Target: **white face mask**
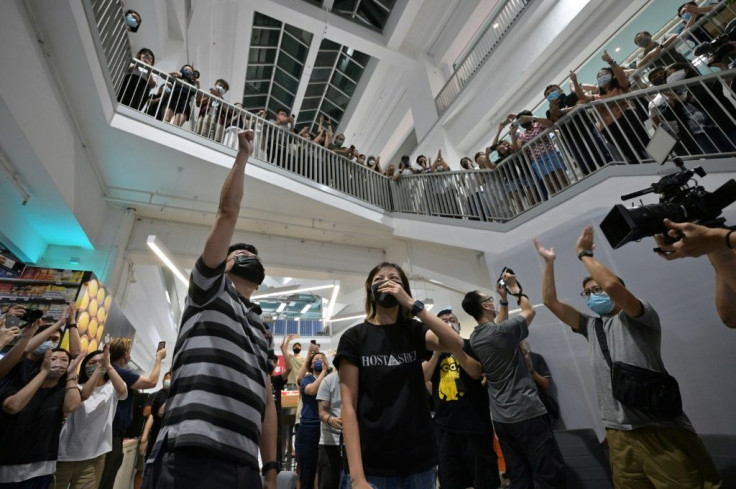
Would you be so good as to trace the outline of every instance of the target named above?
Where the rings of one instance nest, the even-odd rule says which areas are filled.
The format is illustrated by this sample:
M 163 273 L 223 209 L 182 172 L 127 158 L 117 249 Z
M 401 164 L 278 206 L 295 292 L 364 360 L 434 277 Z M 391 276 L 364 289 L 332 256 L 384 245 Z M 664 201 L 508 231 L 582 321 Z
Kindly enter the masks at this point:
M 673 73 L 672 73 L 668 76 L 666 80 L 668 84 L 680 81 L 686 78 L 686 71 L 684 70 L 679 70 Z

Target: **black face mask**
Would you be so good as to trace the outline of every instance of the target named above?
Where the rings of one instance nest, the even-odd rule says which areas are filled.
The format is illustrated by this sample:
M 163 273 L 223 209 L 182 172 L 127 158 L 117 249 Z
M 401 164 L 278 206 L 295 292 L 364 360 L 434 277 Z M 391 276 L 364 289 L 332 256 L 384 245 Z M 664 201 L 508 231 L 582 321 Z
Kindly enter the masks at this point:
M 234 256 L 234 263 L 230 272 L 239 277 L 259 285 L 261 284 L 265 278 L 265 270 L 258 257 L 257 256 L 243 255 Z
M 301 348 L 293 348 L 293 352 L 296 356 L 297 355 L 301 352 Z
M 394 307 L 398 305 L 398 299 L 394 296 L 388 293 L 382 293 L 378 292 L 378 288 L 387 282 L 386 280 L 375 283 L 371 285 L 371 290 L 374 300 L 381 306 L 385 308 L 390 308 Z
M 532 123 L 530 122 L 526 122 L 528 123 L 523 123 L 519 125 L 524 129 L 528 129 L 532 127 Z
M 666 83 L 666 78 L 663 74 L 662 76 L 658 76 L 650 80 L 652 84 L 652 85 L 657 86 L 665 85 Z

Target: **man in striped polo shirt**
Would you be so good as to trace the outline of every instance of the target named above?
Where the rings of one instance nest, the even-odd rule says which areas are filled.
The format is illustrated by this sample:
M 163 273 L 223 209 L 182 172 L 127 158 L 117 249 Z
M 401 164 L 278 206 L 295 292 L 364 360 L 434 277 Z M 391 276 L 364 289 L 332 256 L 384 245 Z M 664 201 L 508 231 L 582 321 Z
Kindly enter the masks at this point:
M 234 164 L 223 185 L 217 215 L 202 254 L 191 273 L 189 291 L 173 358 L 171 382 L 164 420 L 146 471 L 143 487 L 149 489 L 206 489 L 224 487 L 261 488 L 257 451 L 260 445 L 266 488 L 275 489 L 278 465 L 276 461 L 276 413 L 270 385 L 272 339 L 260 319 L 260 308 L 248 299 L 266 276 L 254 246 L 240 243 L 230 246 L 242 201 L 245 165 L 253 148 L 253 131 L 245 131 L 238 134 L 239 148 Z

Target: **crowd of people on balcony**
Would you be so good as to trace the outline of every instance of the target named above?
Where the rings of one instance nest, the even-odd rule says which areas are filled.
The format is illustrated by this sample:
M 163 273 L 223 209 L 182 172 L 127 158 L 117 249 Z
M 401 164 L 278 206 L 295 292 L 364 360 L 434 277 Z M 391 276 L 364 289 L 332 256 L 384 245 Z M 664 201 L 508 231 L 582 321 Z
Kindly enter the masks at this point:
M 543 94 L 548 107 L 545 117 L 537 117 L 528 109 L 509 114 L 498 124 L 498 131 L 491 145 L 459 161 L 459 170 L 491 170 L 491 175 L 478 177 L 479 196 L 487 201 L 494 192 L 494 199 L 508 200 L 509 212 L 497 216 L 499 204 L 483 203 L 482 219 L 506 218 L 548 198 L 610 162 L 639 163 L 650 160 L 646 148 L 654 129 L 661 126 L 678 140 L 675 151 L 679 156 L 733 152 L 736 139 L 733 80 L 711 78 L 704 82 L 677 86 L 673 89 L 637 94 L 639 90 L 678 82 L 702 76 L 696 67 L 702 61 L 677 48 L 711 42 L 717 34 L 714 23 L 698 22 L 716 13 L 717 2 L 688 2 L 679 6 L 675 13 L 682 20 L 671 33 L 657 39 L 648 31 L 638 32 L 632 42 L 642 50 L 634 63 L 623 66 L 606 51 L 601 58 L 604 63 L 594 80 L 579 81 L 575 72 L 570 72 L 568 94 L 556 83 L 547 86 Z M 145 48 L 138 51 L 125 76 L 119 92 L 119 102 L 180 127 L 190 121 L 193 132 L 235 148 L 237 130 L 254 127 L 257 134 L 267 121 L 283 131 L 271 135 L 272 141 L 261 144 L 270 163 L 292 169 L 298 166 L 294 161 L 322 153 L 317 161 L 323 161 L 328 151 L 342 157 L 347 172 L 355 171 L 348 161 L 398 182 L 402 177 L 451 171 L 454 165 L 443 158 L 441 149 L 435 157 L 402 155 L 397 162 L 382 161 L 380 156 L 368 154 L 347 141 L 345 133 L 336 133 L 329 115 L 321 114 L 315 132 L 309 124 L 299 127 L 288 107 L 279 108 L 270 119 L 266 109 L 253 113 L 246 111 L 241 103 L 230 104 L 224 99 L 230 88 L 227 80 L 219 79 L 206 91 L 200 90 L 199 73 L 190 63 L 171 73 L 155 75 L 151 69 L 155 61 L 154 53 Z M 727 69 L 736 52 L 736 41 L 724 42 L 708 59 L 709 68 Z M 128 10 L 126 17 L 128 29 L 134 32 L 140 25 L 140 15 Z M 314 170 L 301 169 L 305 176 L 313 178 Z

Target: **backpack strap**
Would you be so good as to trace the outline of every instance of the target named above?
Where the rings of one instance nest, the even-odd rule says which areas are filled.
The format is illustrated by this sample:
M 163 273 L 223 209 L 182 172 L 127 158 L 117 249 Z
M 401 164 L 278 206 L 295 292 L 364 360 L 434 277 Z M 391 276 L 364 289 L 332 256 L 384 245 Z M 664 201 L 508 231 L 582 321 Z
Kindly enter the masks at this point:
M 596 318 L 594 322 L 594 327 L 598 340 L 599 346 L 607 363 L 610 369 L 612 367 L 612 362 L 605 333 L 603 329 L 603 323 L 601 318 Z

